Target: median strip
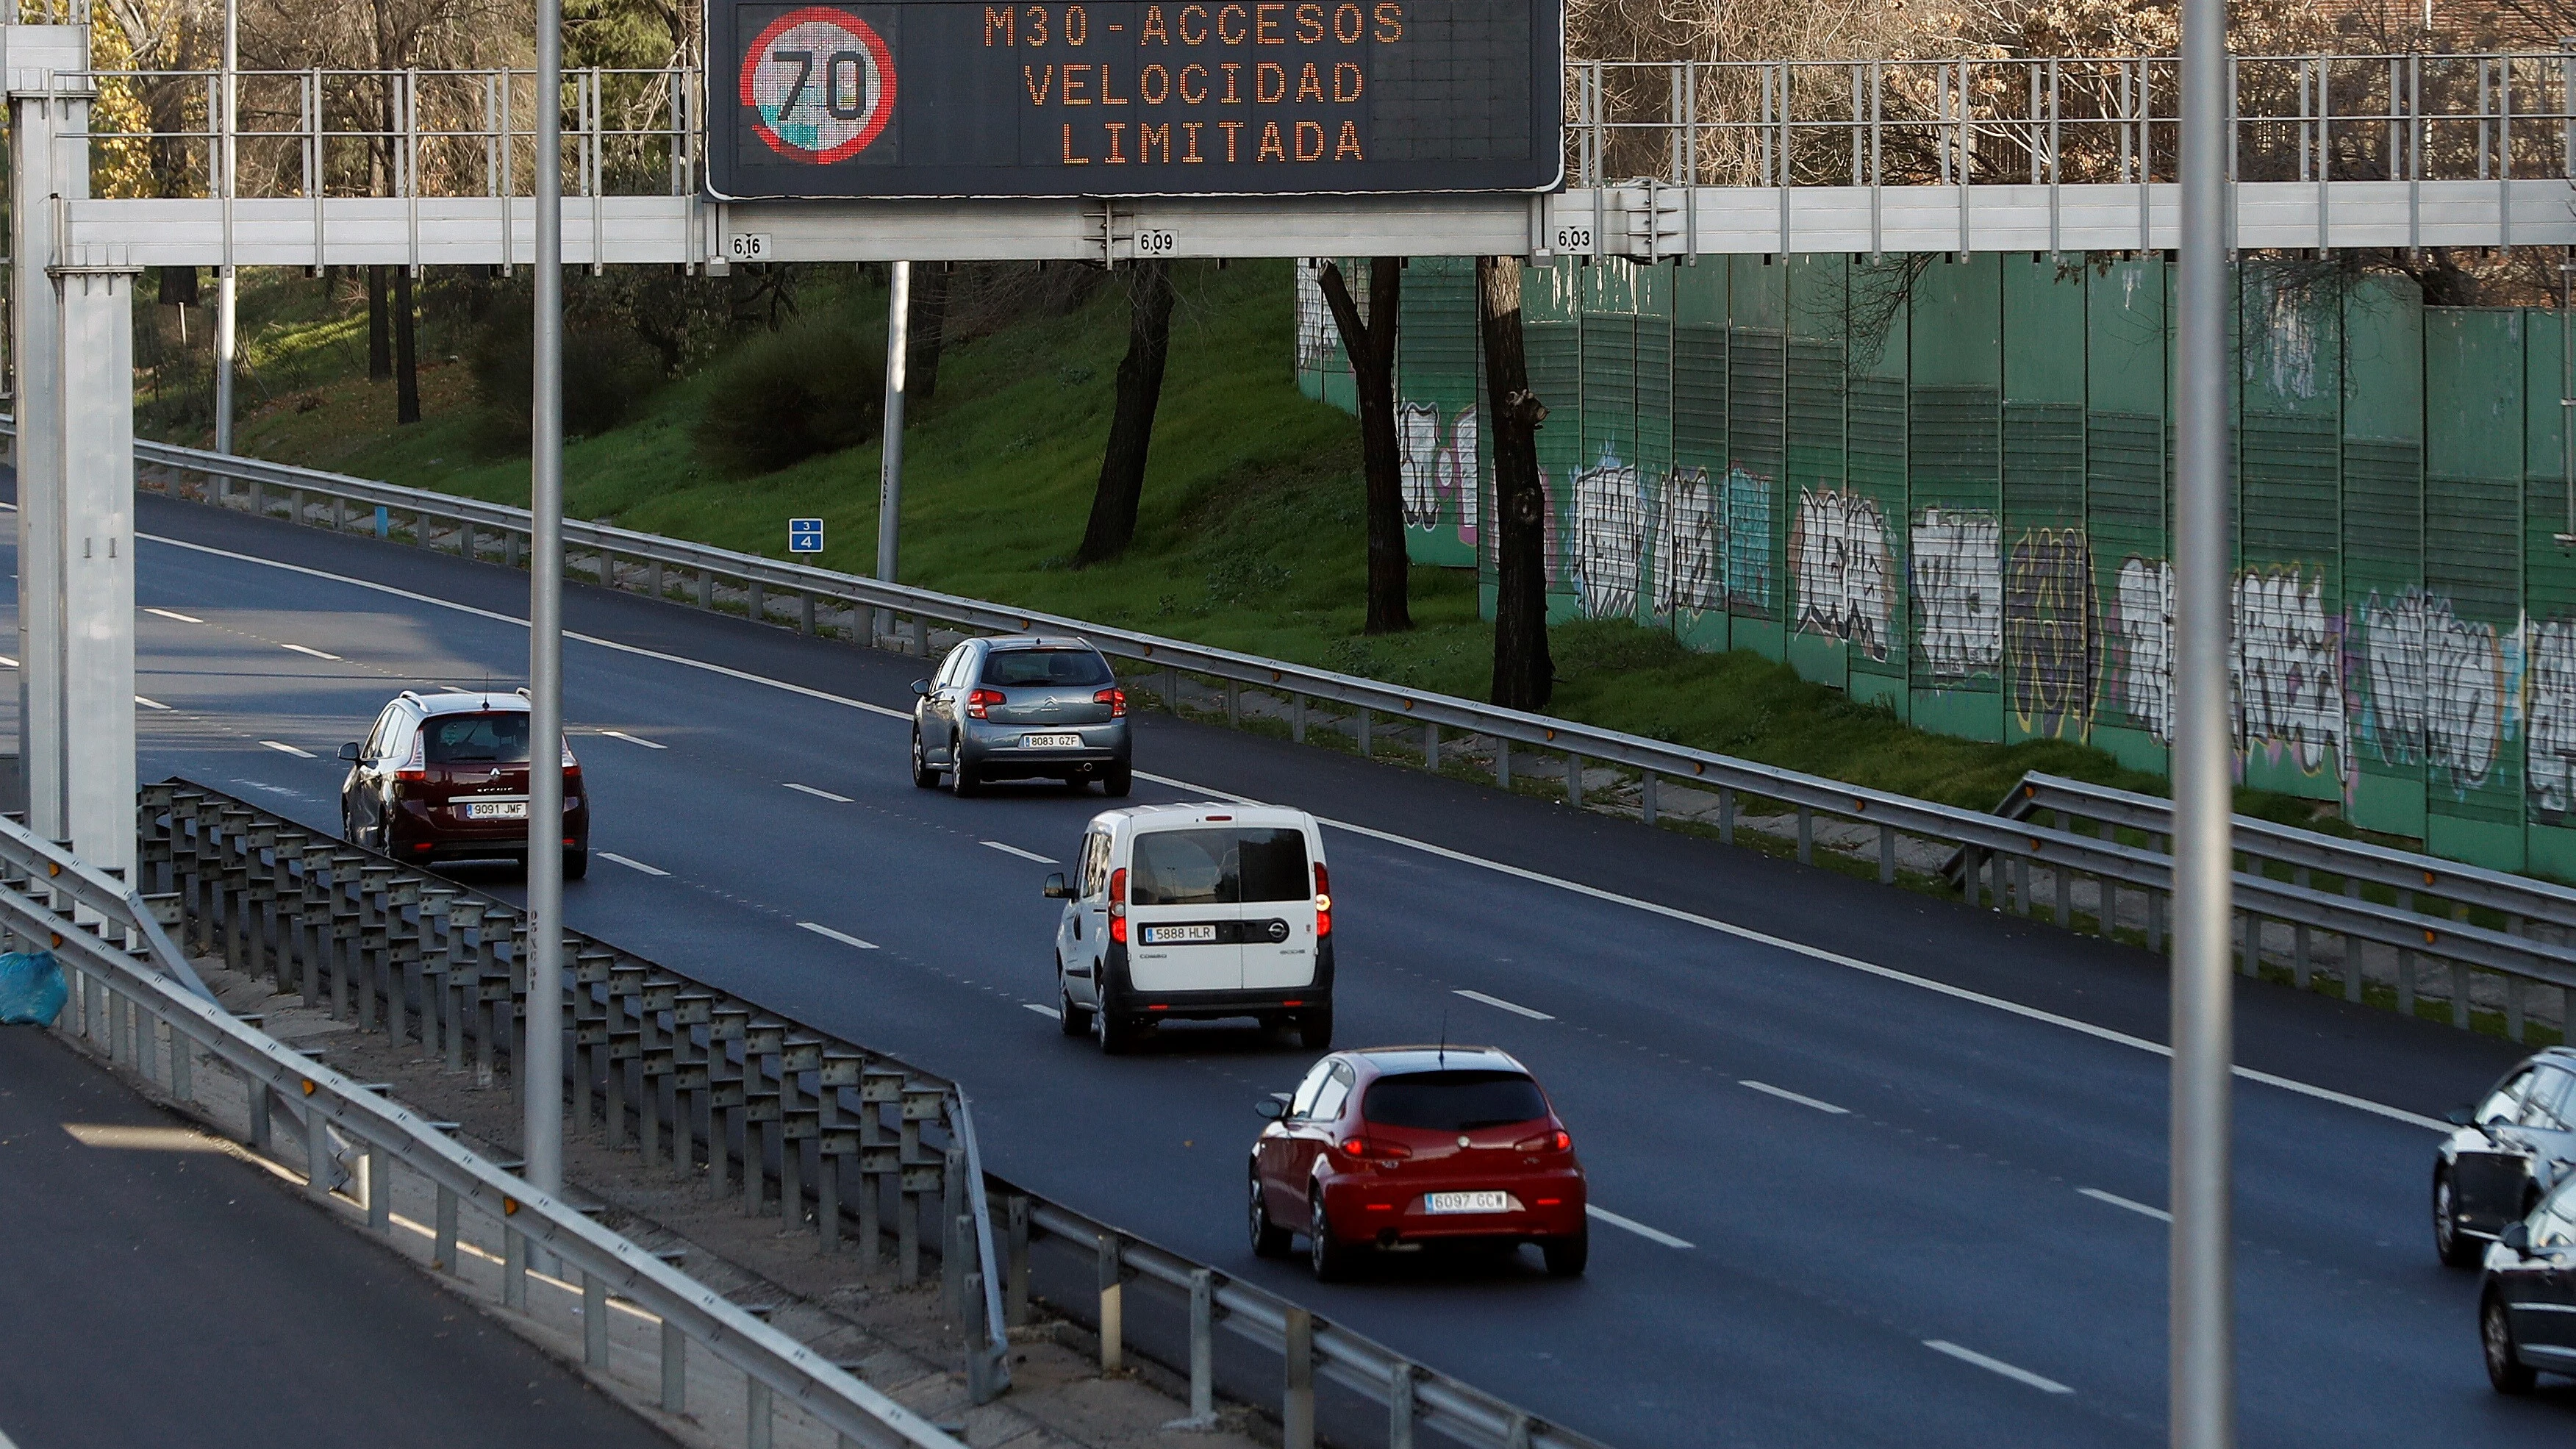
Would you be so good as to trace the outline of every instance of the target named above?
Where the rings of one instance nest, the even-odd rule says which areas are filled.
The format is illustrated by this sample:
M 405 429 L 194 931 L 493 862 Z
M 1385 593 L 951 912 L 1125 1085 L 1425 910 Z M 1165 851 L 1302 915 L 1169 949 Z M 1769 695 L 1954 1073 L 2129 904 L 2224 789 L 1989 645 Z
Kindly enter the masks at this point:
M 1742 1079 L 1739 1085 L 1776 1098 L 1811 1108 L 1831 1115 L 1847 1115 L 1850 1110 L 1838 1105 L 1751 1079 Z
M 1687 1250 L 1696 1246 L 1691 1242 L 1588 1203 L 1585 1210 L 1589 1216 L 1667 1247 Z
M 596 852 L 601 858 L 646 875 L 656 877 L 667 877 L 670 872 L 613 852 L 601 850 Z
M 2060 1395 L 2073 1394 L 2072 1387 L 1948 1341 L 1935 1339 L 1923 1341 L 1925 1347 L 2047 1393 Z
M 866 950 L 880 949 L 873 943 L 812 921 L 801 921 L 797 923 L 802 929 L 856 948 Z
M 998 841 L 986 840 L 979 842 L 984 846 L 1014 856 L 1038 863 L 1053 865 L 1061 863 L 1053 858 Z

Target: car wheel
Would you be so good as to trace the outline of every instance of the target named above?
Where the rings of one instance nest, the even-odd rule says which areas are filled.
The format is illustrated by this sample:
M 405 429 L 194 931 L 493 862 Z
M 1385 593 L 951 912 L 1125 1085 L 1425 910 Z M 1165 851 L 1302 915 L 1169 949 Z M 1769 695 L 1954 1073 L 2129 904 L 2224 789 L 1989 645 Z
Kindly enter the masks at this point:
M 974 796 L 978 791 L 980 783 L 965 761 L 961 742 L 952 742 L 950 774 L 950 787 L 953 794 L 961 798 Z
M 590 856 L 587 847 L 576 849 L 569 849 L 564 852 L 562 874 L 565 881 L 579 881 L 585 879 Z
M 1111 766 L 1103 776 L 1103 790 L 1105 795 L 1111 798 L 1125 798 L 1131 794 L 1133 781 L 1132 766 L 1123 763 Z
M 1328 1006 L 1303 1012 L 1295 1018 L 1298 1043 L 1304 1050 L 1322 1052 L 1330 1049 L 1333 1032 L 1333 1012 Z
M 2481 1311 L 2481 1336 L 2484 1361 L 2491 1384 L 2497 1392 L 2512 1395 L 2528 1393 L 2535 1385 L 2536 1371 L 2521 1362 L 2515 1346 L 2507 1307 L 2500 1295 L 2490 1293 L 2484 1300 Z
M 1116 1014 L 1105 1009 L 1094 1009 L 1090 1015 L 1094 1038 L 1102 1052 L 1107 1055 L 1119 1055 L 1128 1053 L 1134 1045 L 1136 1029 L 1118 1019 Z
M 913 782 L 917 788 L 926 789 L 935 788 L 940 782 L 940 770 L 926 763 L 920 734 L 917 725 L 912 734 L 911 749 L 911 765 Z
M 1293 1243 L 1293 1231 L 1272 1224 L 1267 1212 L 1264 1191 L 1259 1174 L 1256 1168 L 1250 1175 L 1250 1184 L 1248 1217 L 1252 1250 L 1258 1258 L 1283 1258 L 1290 1253 Z
M 1318 1191 L 1311 1199 L 1309 1226 L 1309 1260 L 1315 1278 L 1320 1282 L 1340 1282 L 1352 1276 L 1356 1264 L 1357 1250 L 1334 1237 L 1322 1197 Z
M 1092 1027 L 1092 1012 L 1074 1005 L 1070 997 L 1069 989 L 1059 968 L 1059 986 L 1060 1006 L 1059 1025 L 1063 1035 L 1077 1038 L 1090 1034 Z
M 2438 1257 L 2445 1266 L 2460 1268 L 2473 1267 L 2482 1257 L 2483 1244 L 2460 1229 L 2453 1179 L 2448 1167 L 2436 1169 L 2432 1191 L 2432 1208 L 2434 1239 Z
M 1542 1240 L 1541 1247 L 1547 1272 L 1554 1277 L 1576 1277 L 1584 1275 L 1588 1262 L 1588 1226 L 1569 1237 Z

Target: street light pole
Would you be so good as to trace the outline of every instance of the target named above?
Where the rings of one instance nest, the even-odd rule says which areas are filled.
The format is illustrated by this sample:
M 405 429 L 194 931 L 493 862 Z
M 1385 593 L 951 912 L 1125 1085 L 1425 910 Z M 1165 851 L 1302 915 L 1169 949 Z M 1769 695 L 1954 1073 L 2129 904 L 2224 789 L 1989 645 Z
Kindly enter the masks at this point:
M 876 562 L 876 578 L 893 583 L 897 575 L 902 474 L 909 300 L 912 262 L 898 260 L 890 265 L 887 355 L 882 413 L 881 479 Z M 873 610 L 874 635 L 880 638 L 892 632 L 892 611 Z
M 563 547 L 561 376 L 562 369 L 561 0 L 537 0 L 534 197 L 535 229 L 531 432 L 530 743 L 527 915 L 530 950 L 524 1078 L 523 1176 L 538 1190 L 557 1193 L 562 1185 L 562 1016 L 563 772 L 557 764 L 562 739 L 561 610 Z
M 215 349 L 214 451 L 228 455 L 233 451 L 234 377 L 236 362 L 236 272 L 231 258 L 232 206 L 236 190 L 236 156 L 238 49 L 238 0 L 225 0 L 221 90 L 220 193 L 224 210 L 224 253 L 217 280 Z
M 2175 702 L 2172 761 L 2175 924 L 2171 1011 L 2170 1443 L 2177 1449 L 2230 1449 L 2234 1442 L 2230 1153 L 2232 884 L 2229 539 L 2230 469 L 2227 322 L 2232 279 L 2226 232 L 2228 73 L 2225 0 L 2182 0 L 2178 354 L 2176 359 Z

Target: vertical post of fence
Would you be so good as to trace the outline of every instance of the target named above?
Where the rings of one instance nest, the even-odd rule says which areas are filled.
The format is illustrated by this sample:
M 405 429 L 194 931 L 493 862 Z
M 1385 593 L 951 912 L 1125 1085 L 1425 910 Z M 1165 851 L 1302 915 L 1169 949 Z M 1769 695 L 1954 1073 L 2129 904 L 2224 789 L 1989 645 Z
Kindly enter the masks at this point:
M 1813 813 L 1810 807 L 1802 804 L 1797 807 L 1796 817 L 1797 825 L 1797 860 L 1802 865 L 1812 863 L 1813 834 Z
M 267 1155 L 272 1149 L 271 1100 L 268 1085 L 246 1071 L 242 1076 L 248 1100 L 248 1124 L 249 1144 L 254 1151 Z
M 686 1334 L 677 1322 L 666 1317 L 660 1323 L 660 1406 L 665 1413 L 679 1414 L 685 1411 L 686 1355 Z
M 1300 1306 L 1285 1309 L 1285 1388 L 1282 1407 L 1282 1442 L 1285 1449 L 1315 1449 L 1315 1409 L 1312 1314 Z
M 1414 1441 L 1413 1432 L 1416 1413 L 1416 1370 L 1411 1364 L 1398 1361 L 1392 1366 L 1389 1387 L 1388 1449 L 1413 1449 Z
M 586 1367 L 603 1371 L 607 1366 L 607 1310 L 605 1281 L 585 1269 L 582 1275 L 584 1359 Z
M 1572 752 L 1567 753 L 1567 795 L 1569 804 L 1578 809 L 1583 806 L 1583 761 L 1581 756 Z
M 770 1386 L 756 1377 L 747 1377 L 745 1440 L 746 1449 L 771 1449 L 773 1429 L 772 1414 L 772 1396 Z
M 1013 1194 L 1006 1201 L 1006 1240 L 1005 1325 L 1011 1328 L 1027 1323 L 1030 1282 L 1029 1238 L 1030 1201 L 1026 1195 Z
M 1123 1368 L 1123 1330 L 1120 1244 L 1114 1233 L 1102 1233 L 1097 1237 L 1098 1254 L 1099 1333 L 1101 1370 L 1105 1374 L 1117 1373 Z
M 1719 803 L 1719 828 L 1721 844 L 1728 845 L 1734 844 L 1736 806 L 1735 791 L 1731 786 L 1721 786 L 1718 791 Z
M 1496 736 L 1495 765 L 1496 787 L 1507 792 L 1512 788 L 1511 769 L 1511 742 L 1508 737 Z
M 1643 773 L 1640 783 L 1640 823 L 1651 826 L 1657 822 L 1657 772 L 1650 769 Z
M 1191 1272 L 1189 1347 L 1190 1385 L 1190 1415 L 1163 1426 L 1168 1429 L 1203 1429 L 1215 1427 L 1213 1368 L 1213 1271 L 1201 1267 Z
M 1370 756 L 1372 752 L 1371 726 L 1373 712 L 1365 707 L 1358 709 L 1356 723 L 1358 751 L 1364 757 Z
M 1878 866 L 1878 880 L 1884 884 L 1893 884 L 1896 879 L 1895 834 L 1893 827 L 1882 824 L 1878 832 L 1879 857 Z
M 506 1308 L 523 1313 L 527 1310 L 528 1241 L 525 1235 L 504 1223 L 503 1303 Z
M 332 1190 L 332 1159 L 330 1149 L 328 1116 L 321 1110 L 319 1096 L 308 1094 L 305 1101 L 306 1115 L 307 1191 L 309 1196 L 318 1202 L 327 1202 Z
M 433 1256 L 432 1268 L 454 1276 L 458 1267 L 458 1198 L 452 1188 L 440 1183 L 436 1189 Z
M 391 1155 L 383 1146 L 369 1143 L 366 1152 L 366 1181 L 368 1224 L 371 1230 L 381 1233 L 390 1233 L 392 1166 Z

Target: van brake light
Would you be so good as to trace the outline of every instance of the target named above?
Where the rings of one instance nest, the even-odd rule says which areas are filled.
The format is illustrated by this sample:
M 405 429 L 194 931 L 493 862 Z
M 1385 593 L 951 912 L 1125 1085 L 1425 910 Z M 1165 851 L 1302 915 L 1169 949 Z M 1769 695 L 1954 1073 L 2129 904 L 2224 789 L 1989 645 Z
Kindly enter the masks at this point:
M 1317 915 L 1316 933 L 1319 938 L 1329 936 L 1332 928 L 1331 913 L 1332 903 L 1329 891 L 1328 874 L 1325 866 L 1319 862 L 1313 866 L 1315 891 L 1314 904 Z
M 1112 942 L 1124 944 L 1128 939 L 1126 895 L 1127 869 L 1120 867 L 1111 873 L 1108 891 L 1109 930 Z

